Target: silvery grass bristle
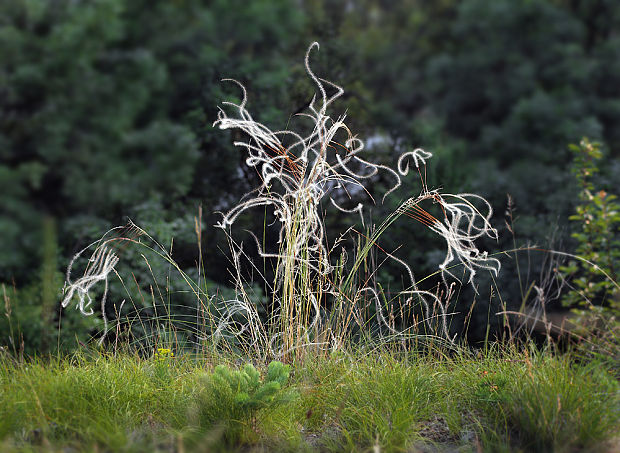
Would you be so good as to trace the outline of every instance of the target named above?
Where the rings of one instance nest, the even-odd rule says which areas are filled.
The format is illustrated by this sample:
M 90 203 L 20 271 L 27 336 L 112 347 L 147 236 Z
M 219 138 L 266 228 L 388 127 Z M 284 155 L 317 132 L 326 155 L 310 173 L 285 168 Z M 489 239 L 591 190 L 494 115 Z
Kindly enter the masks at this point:
M 170 264 L 172 269 L 176 270 L 179 276 L 185 283 L 189 292 L 193 293 L 201 305 L 209 303 L 210 297 L 185 273 L 173 259 L 170 251 L 132 221 L 130 219 L 126 225 L 112 228 L 105 233 L 101 238 L 93 242 L 75 254 L 68 265 L 61 306 L 65 309 L 77 295 L 77 302 L 76 307 L 84 316 L 90 316 L 95 313 L 92 307 L 93 299 L 91 293 L 98 282 L 104 281 L 103 293 L 100 302 L 101 315 L 104 323 L 104 328 L 99 343 L 103 342 L 109 329 L 108 322 L 106 306 L 108 302 L 108 277 L 113 273 L 118 279 L 122 286 L 126 288 L 125 283 L 119 273 L 115 269 L 120 260 L 119 256 L 124 247 L 136 247 Z M 82 276 L 73 281 L 76 264 L 82 261 L 79 259 L 92 249 L 91 256 L 87 259 Z M 113 306 L 117 321 L 119 323 L 125 300 L 121 300 Z M 147 257 L 142 251 L 140 254 L 154 279 L 155 279 Z M 157 286 L 156 280 L 150 283 Z M 131 301 L 131 296 L 128 292 L 128 296 Z
M 363 250 L 367 253 L 391 223 L 404 214 L 420 222 L 447 242 L 446 257 L 439 267 L 447 294 L 451 294 L 450 278 L 458 280 L 449 270 L 458 264 L 465 266 L 472 286 L 477 270 L 486 270 L 498 274 L 501 262 L 476 248 L 475 241 L 484 236 L 497 239 L 497 232 L 491 225 L 492 208 L 483 197 L 473 194 L 443 194 L 426 186 L 426 163 L 433 154 L 420 148 L 403 153 L 398 159 L 396 169 L 369 161 L 363 157 L 364 143 L 352 133 L 345 122 L 346 114 L 333 119 L 327 112 L 328 107 L 345 92 L 341 87 L 315 75 L 310 66 L 310 54 L 320 46 L 315 42 L 310 45 L 305 57 L 305 69 L 317 89 L 307 111 L 296 115 L 308 123 L 310 133 L 304 134 L 290 130 L 274 131 L 254 119 L 247 109 L 248 97 L 244 85 L 233 79 L 224 79 L 238 85 L 242 95 L 241 103 L 224 102 L 213 125 L 222 129 L 239 129 L 248 136 L 250 140 L 233 142 L 247 153 L 246 164 L 256 169 L 261 177 L 260 185 L 224 214 L 216 226 L 225 232 L 231 249 L 236 298 L 223 302 L 224 308 L 218 320 L 212 320 L 213 339 L 247 336 L 257 352 L 277 358 L 319 340 L 310 336 L 312 330 L 321 327 L 320 294 L 347 301 L 355 308 L 356 301 L 369 299 L 375 304 L 378 324 L 392 336 L 400 334 L 386 317 L 377 291 L 369 283 L 355 289 L 350 284 L 354 271 L 350 271 L 344 285 L 352 294 L 342 294 L 342 289 L 335 282 L 344 269 L 347 253 L 341 253 L 342 261 L 333 265 L 329 255 L 343 240 L 345 232 L 329 246 L 320 211 L 321 202 L 327 201 L 339 212 L 358 214 L 363 222 L 364 204 L 360 202 L 353 208 L 344 208 L 341 200 L 351 199 L 351 193 L 368 193 L 365 184 L 370 182 L 381 172 L 389 174 L 394 181 L 382 199 L 401 186 L 401 177 L 408 175 L 412 161 L 422 183 L 420 194 L 407 200 L 378 227 Z M 272 249 L 262 245 L 255 234 L 250 231 L 261 258 L 275 258 L 277 264 L 274 283 L 264 282 L 274 293 L 274 311 L 265 323 L 248 294 L 241 270 L 241 259 L 250 259 L 232 236 L 232 227 L 242 213 L 257 207 L 271 207 L 279 227 L 279 239 Z M 71 279 L 72 265 L 88 248 L 81 251 L 70 261 L 62 306 L 66 307 L 77 292 L 79 308 L 84 315 L 92 315 L 90 289 L 99 281 L 106 282 L 101 304 L 104 321 L 108 276 L 118 263 L 118 257 L 110 250 L 104 236 L 97 245 L 83 276 L 73 283 Z M 438 295 L 419 289 L 410 265 L 381 248 L 388 258 L 402 267 L 408 282 L 400 293 L 406 304 L 421 303 L 430 328 L 435 317 L 439 320 L 439 335 L 453 341 L 448 335 L 446 307 L 449 297 L 443 303 Z M 436 218 L 419 206 L 423 201 L 438 204 L 443 214 L 443 219 Z M 296 328 L 297 341 L 292 342 L 284 338 Z M 342 344 L 341 339 L 332 339 L 332 349 Z M 356 270 L 364 256 L 357 258 L 352 268 Z M 431 306 L 439 309 L 439 315 L 432 315 Z M 192 282 L 175 266 L 194 290 Z M 231 117 L 225 109 L 234 111 Z M 260 276 L 259 266 L 253 266 Z M 328 95 L 326 87 L 334 94 Z M 353 313 L 355 319 L 362 318 Z
M 78 299 L 76 307 L 84 316 L 91 316 L 94 312 L 91 306 L 93 301 L 89 291 L 100 281 L 104 281 L 104 291 L 100 301 L 102 316 L 104 323 L 104 333 L 100 340 L 101 343 L 105 337 L 108 324 L 105 309 L 106 301 L 108 290 L 108 276 L 112 272 L 119 261 L 118 257 L 109 247 L 109 240 L 99 240 L 84 248 L 74 255 L 69 264 L 66 273 L 66 281 L 63 289 L 64 295 L 61 305 L 64 309 L 70 304 L 76 294 Z M 75 262 L 79 258 L 88 250 L 94 246 L 96 248 L 88 260 L 84 273 L 81 277 L 74 281 L 71 276 Z
M 327 277 L 335 270 L 329 259 L 329 247 L 326 240 L 325 227 L 320 217 L 320 202 L 327 199 L 337 209 L 346 213 L 358 213 L 361 217 L 364 206 L 361 202 L 353 209 L 344 209 L 337 200 L 345 198 L 356 188 L 365 191 L 364 183 L 370 180 L 381 171 L 391 174 L 395 183 L 386 192 L 383 198 L 401 186 L 401 177 L 408 174 L 411 159 L 422 178 L 420 170 L 433 155 L 419 148 L 400 155 L 396 171 L 387 166 L 372 163 L 362 157 L 363 142 L 353 135 L 345 123 L 345 114 L 333 120 L 327 113 L 328 107 L 345 92 L 341 87 L 315 75 L 310 66 L 310 53 L 320 45 L 313 42 L 306 53 L 305 62 L 306 71 L 317 88 L 306 113 L 297 114 L 311 122 L 311 132 L 305 136 L 290 130 L 273 131 L 255 120 L 247 109 L 248 97 L 243 84 L 233 79 L 224 79 L 238 85 L 242 94 L 241 103 L 223 102 L 224 106 L 232 109 L 236 115 L 231 116 L 221 107 L 214 125 L 222 129 L 239 129 L 249 137 L 249 141 L 237 141 L 233 143 L 247 152 L 246 164 L 256 169 L 262 177 L 260 186 L 229 211 L 222 214 L 222 220 L 216 225 L 225 230 L 231 242 L 230 230 L 241 213 L 252 208 L 270 206 L 280 226 L 278 250 L 268 251 L 256 240 L 260 256 L 275 258 L 282 262 L 293 262 L 295 266 L 278 266 L 278 270 L 298 273 L 305 267 Z M 489 224 L 492 213 L 491 205 L 480 196 L 472 194 L 440 194 L 437 190 L 429 191 L 423 178 L 422 192 L 417 197 L 408 199 L 397 211 L 397 215 L 405 213 L 427 199 L 439 204 L 444 214 L 443 221 L 429 215 L 421 219 L 429 229 L 445 239 L 447 246 L 446 257 L 439 267 L 447 290 L 449 286 L 447 276 L 455 277 L 448 271 L 455 261 L 466 267 L 472 284 L 477 269 L 485 269 L 497 274 L 501 263 L 477 248 L 474 241 L 483 236 L 497 238 L 497 231 Z M 402 293 L 411 301 L 414 295 L 429 310 L 428 297 L 441 306 L 442 334 L 448 336 L 445 320 L 445 309 L 436 295 L 418 289 L 413 273 L 407 264 L 388 253 L 389 257 L 404 267 L 411 283 Z M 374 288 L 364 287 L 357 290 L 357 295 L 370 294 L 377 304 L 378 319 L 394 333 L 381 313 L 379 298 Z M 259 320 L 253 305 L 240 300 L 233 307 L 234 312 L 246 311 L 248 320 Z M 309 332 L 319 321 L 319 309 L 312 290 L 307 295 L 315 315 L 308 318 L 313 321 L 303 329 Z M 292 276 L 276 275 L 275 289 L 286 278 L 293 282 L 301 280 L 300 275 Z M 336 142 L 336 135 L 343 132 L 347 137 L 343 144 Z M 336 293 L 338 288 L 324 288 L 323 293 Z M 328 97 L 326 86 L 336 92 Z M 243 288 L 243 282 L 237 281 L 237 288 Z M 482 204 L 482 212 L 475 204 Z

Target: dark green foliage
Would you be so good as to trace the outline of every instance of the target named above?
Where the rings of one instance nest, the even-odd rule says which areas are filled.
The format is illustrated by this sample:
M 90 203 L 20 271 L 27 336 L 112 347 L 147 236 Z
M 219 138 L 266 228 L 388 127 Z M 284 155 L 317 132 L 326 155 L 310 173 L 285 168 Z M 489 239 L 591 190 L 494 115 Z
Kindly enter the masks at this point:
M 10 188 L 3 206 L 4 232 L 13 234 L 1 243 L 12 248 L 0 251 L 0 261 L 10 256 L 12 261 L 1 265 L 0 278 L 9 279 L 12 275 L 27 280 L 25 269 L 33 265 L 38 243 L 32 229 L 20 228 L 22 216 L 27 215 L 30 222 L 36 222 L 40 213 L 60 218 L 60 231 L 73 237 L 71 244 L 85 232 L 75 229 L 77 219 L 89 219 L 85 223 L 113 221 L 126 213 L 127 207 L 145 201 L 155 193 L 175 197 L 187 194 L 191 184 L 198 153 L 196 137 L 189 127 L 169 118 L 161 110 L 153 108 L 154 101 L 169 82 L 165 63 L 141 43 L 128 41 L 128 31 L 132 26 L 124 15 L 125 1 L 107 0 L 87 4 L 65 1 L 3 2 L 0 11 L 2 22 L 0 37 L 2 86 L 6 87 L 0 101 L 0 152 L 2 156 L 0 167 Z
M 608 2 L 599 2 L 600 8 L 592 8 L 589 17 L 564 5 L 542 0 L 524 2 L 468 0 L 460 3 L 456 19 L 449 26 L 448 40 L 451 44 L 430 60 L 428 66 L 429 88 L 433 94 L 431 104 L 446 120 L 446 130 L 452 135 L 467 140 L 467 154 L 474 163 L 469 184 L 476 193 L 481 193 L 493 200 L 499 214 L 507 192 L 513 196 L 523 225 L 520 234 L 540 241 L 551 231 L 544 226 L 544 214 L 566 219 L 574 196 L 567 170 L 570 162 L 565 144 L 576 141 L 584 135 L 609 141 L 613 148 L 616 127 L 609 127 L 602 105 L 618 104 L 620 97 L 616 90 L 602 95 L 603 85 L 597 82 L 601 76 L 618 77 L 618 71 L 601 67 L 608 64 L 615 65 L 607 50 L 616 38 L 611 34 L 602 33 L 595 41 L 588 37 L 593 33 L 598 33 L 596 20 L 605 20 L 618 24 L 620 9 Z
M 94 318 L 86 318 L 72 307 L 68 310 L 61 311 L 59 305 L 64 276 L 57 271 L 58 263 L 56 222 L 52 217 L 43 218 L 42 232 L 43 246 L 41 252 L 40 265 L 35 273 L 35 277 L 29 284 L 18 288 L 3 283 L 0 288 L 3 305 L 2 315 L 0 319 L 0 345 L 4 346 L 15 356 L 46 354 L 53 352 L 67 352 L 78 348 L 80 340 L 83 344 L 88 342 L 91 336 L 101 325 L 101 320 Z
M 0 288 L 0 297 L 3 297 L 3 303 L 0 309 L 0 344 L 17 357 L 22 354 L 31 356 L 60 351 L 67 352 L 80 348 L 79 341 L 84 345 L 90 341 L 92 335 L 102 329 L 102 320 L 96 317 L 85 317 L 77 310 L 72 307 L 61 312 L 57 306 L 52 307 L 52 311 L 47 311 L 51 308 L 43 302 L 44 282 L 37 281 L 18 289 L 4 285 Z M 48 284 L 53 283 L 57 289 L 62 287 L 63 275 L 55 272 Z M 59 298 L 60 293 L 52 293 Z

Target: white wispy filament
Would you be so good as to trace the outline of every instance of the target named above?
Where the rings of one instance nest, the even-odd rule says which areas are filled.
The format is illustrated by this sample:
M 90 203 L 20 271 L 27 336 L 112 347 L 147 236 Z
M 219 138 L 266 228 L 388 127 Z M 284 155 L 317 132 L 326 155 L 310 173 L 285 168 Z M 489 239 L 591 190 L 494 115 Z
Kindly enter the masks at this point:
M 93 245 L 92 244 L 78 252 L 71 260 L 67 269 L 64 291 L 64 297 L 61 304 L 65 309 L 71 302 L 76 294 L 78 299 L 77 307 L 83 315 L 89 316 L 95 313 L 91 307 L 92 299 L 90 293 L 91 289 L 99 282 L 104 281 L 104 290 L 101 300 L 101 306 L 102 316 L 104 323 L 104 335 L 99 342 L 103 341 L 107 327 L 107 319 L 105 311 L 105 306 L 108 290 L 108 276 L 114 269 L 120 259 L 103 243 L 96 247 L 94 252 L 89 259 L 83 276 L 74 281 L 71 278 L 74 263 L 81 255 Z
M 356 274 L 371 248 L 378 245 L 378 237 L 402 215 L 410 216 L 446 241 L 446 255 L 439 268 L 443 277 L 445 298 L 419 288 L 409 265 L 391 253 L 380 248 L 387 258 L 405 270 L 403 290 L 392 300 L 401 300 L 409 306 L 419 302 L 429 326 L 439 325 L 437 334 L 450 340 L 447 324 L 447 305 L 452 292 L 453 266 L 462 266 L 468 275 L 468 283 L 473 283 L 477 270 L 499 273 L 500 262 L 477 248 L 476 241 L 483 237 L 497 238 L 497 232 L 491 225 L 492 208 L 485 199 L 475 194 L 442 194 L 437 190 L 429 190 L 426 184 L 426 164 L 433 154 L 419 148 L 403 153 L 397 161 L 396 169 L 370 162 L 362 156 L 364 145 L 345 124 L 345 114 L 333 119 L 327 113 L 328 107 L 344 93 L 340 86 L 316 76 L 310 66 L 310 54 L 320 46 L 313 42 L 305 56 L 306 71 L 317 88 L 306 112 L 296 115 L 309 123 L 308 133 L 303 134 L 289 130 L 273 131 L 254 119 L 246 108 L 248 101 L 246 89 L 239 81 L 228 79 L 241 89 L 242 99 L 239 103 L 223 102 L 213 126 L 224 130 L 237 129 L 249 138 L 233 144 L 246 152 L 245 163 L 260 175 L 260 185 L 222 216 L 216 226 L 224 230 L 232 252 L 233 274 L 236 296 L 224 302 L 220 315 L 212 327 L 213 338 L 232 337 L 249 340 L 257 353 L 278 357 L 303 346 L 324 342 L 334 349 L 342 345 L 342 337 L 333 334 L 333 318 L 321 304 L 329 298 L 330 307 L 348 307 L 342 318 L 362 329 L 368 326 L 363 313 L 375 318 L 380 334 L 385 331 L 391 338 L 398 334 L 389 303 L 382 303 L 383 293 L 367 281 L 356 280 Z M 385 192 L 383 198 L 401 186 L 401 178 L 409 173 L 411 160 L 421 180 L 422 189 L 419 195 L 408 199 L 373 232 L 345 276 L 347 253 L 343 248 L 338 263 L 330 262 L 330 254 L 344 239 L 344 232 L 330 248 L 319 207 L 331 206 L 344 213 L 363 215 L 364 204 L 358 202 L 354 208 L 346 208 L 343 200 L 352 198 L 351 194 L 367 193 L 365 183 L 383 171 L 393 183 Z M 271 209 L 279 229 L 278 243 L 271 249 L 250 232 L 260 257 L 276 260 L 274 284 L 263 282 L 273 292 L 274 302 L 270 316 L 266 323 L 251 298 L 241 272 L 241 259 L 249 259 L 240 243 L 236 243 L 232 236 L 232 227 L 244 212 L 258 207 Z M 107 330 L 105 303 L 108 290 L 108 277 L 119 261 L 103 238 L 74 256 L 69 264 L 62 307 L 66 307 L 77 293 L 79 310 L 86 316 L 93 313 L 90 291 L 97 282 L 104 282 L 101 310 Z M 76 260 L 93 245 L 97 245 L 82 277 L 72 282 L 72 269 Z M 441 214 L 438 219 L 421 206 L 429 202 L 439 206 Z M 186 280 L 199 299 L 202 295 Z M 260 273 L 259 267 L 252 263 L 252 269 Z
M 233 142 L 247 152 L 246 164 L 257 169 L 262 184 L 241 202 L 223 215 L 217 226 L 225 230 L 231 241 L 229 230 L 242 212 L 261 206 L 271 206 L 280 226 L 278 251 L 265 251 L 256 238 L 256 245 L 262 257 L 277 258 L 280 263 L 295 263 L 291 266 L 279 265 L 274 289 L 284 286 L 286 282 L 299 282 L 303 268 L 308 268 L 326 277 L 334 270 L 328 259 L 329 252 L 323 223 L 319 214 L 319 202 L 327 198 L 335 208 L 346 213 L 362 213 L 363 206 L 360 202 L 354 209 L 343 208 L 335 199 L 335 193 L 347 197 L 353 187 L 364 190 L 364 182 L 383 170 L 392 176 L 394 183 L 386 192 L 383 198 L 401 185 L 401 177 L 409 173 L 408 160 L 412 160 L 422 180 L 423 190 L 419 196 L 408 200 L 399 208 L 396 215 L 405 214 L 424 200 L 431 200 L 440 205 L 445 218 L 438 220 L 428 214 L 411 214 L 444 239 L 447 245 L 446 258 L 440 266 L 447 293 L 449 285 L 446 276 L 454 276 L 449 269 L 456 261 L 465 267 L 472 283 L 477 269 L 485 269 L 498 273 L 500 265 L 498 260 L 490 258 L 476 247 L 474 241 L 482 236 L 497 237 L 497 232 L 490 225 L 491 207 L 483 198 L 473 194 L 441 195 L 436 191 L 429 191 L 421 171 L 432 154 L 419 148 L 402 154 L 397 163 L 397 171 L 385 166 L 372 163 L 362 158 L 363 142 L 354 136 L 344 122 L 344 115 L 334 120 L 327 113 L 327 108 L 344 93 L 342 87 L 314 75 L 309 62 L 311 52 L 320 46 L 314 42 L 306 52 L 305 63 L 306 71 L 317 88 L 307 112 L 297 115 L 309 120 L 312 125 L 311 132 L 304 136 L 290 130 L 273 131 L 255 120 L 246 108 L 248 102 L 246 89 L 239 81 L 228 79 L 240 87 L 242 94 L 241 103 L 223 102 L 225 107 L 234 111 L 231 117 L 224 108 L 220 109 L 214 126 L 224 129 L 237 129 L 247 134 L 250 140 Z M 447 337 L 446 313 L 437 296 L 418 289 L 412 271 L 407 264 L 388 253 L 388 257 L 404 267 L 409 278 L 409 286 L 401 293 L 411 303 L 414 297 L 420 302 L 430 320 L 428 297 L 439 307 L 443 336 Z M 387 321 L 381 310 L 379 297 L 373 288 L 366 286 L 358 289 L 353 301 L 363 294 L 370 295 L 376 304 L 377 319 L 387 326 Z M 247 319 L 259 319 L 252 304 L 242 299 L 233 305 L 235 312 L 244 311 Z M 311 325 L 304 326 L 308 331 L 319 322 L 319 307 L 313 302 L 310 307 L 314 312 Z M 298 296 L 305 301 L 315 301 L 312 291 Z M 336 295 L 338 289 L 327 286 L 322 291 Z M 483 204 L 484 214 L 475 207 L 475 202 Z M 344 134 L 343 144 L 336 141 L 337 134 Z M 334 92 L 328 97 L 326 87 Z M 242 282 L 237 281 L 237 287 L 242 288 Z

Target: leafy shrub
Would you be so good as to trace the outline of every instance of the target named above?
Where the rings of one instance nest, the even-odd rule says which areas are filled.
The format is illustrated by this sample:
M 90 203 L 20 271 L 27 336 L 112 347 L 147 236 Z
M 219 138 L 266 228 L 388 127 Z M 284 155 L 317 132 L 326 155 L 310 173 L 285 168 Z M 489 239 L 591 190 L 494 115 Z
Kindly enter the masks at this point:
M 579 145 L 573 145 L 569 147 L 574 154 L 573 170 L 581 190 L 579 197 L 581 202 L 576 209 L 576 213 L 569 218 L 580 223 L 580 229 L 571 235 L 577 242 L 576 254 L 583 260 L 572 260 L 560 269 L 569 279 L 571 288 L 562 301 L 567 306 L 576 308 L 581 318 L 581 325 L 592 325 L 592 319 L 585 318 L 601 315 L 613 324 L 620 313 L 620 287 L 617 282 L 620 263 L 620 206 L 615 195 L 596 188 L 593 182 L 594 175 L 599 172 L 597 162 L 602 156 L 599 142 L 591 142 L 584 138 Z
M 578 333 L 587 340 L 581 343 L 581 347 L 588 357 L 593 355 L 603 358 L 616 372 L 620 372 L 618 365 L 620 357 L 620 286 L 618 282 L 620 262 L 620 207 L 616 196 L 601 189 L 595 188 L 592 177 L 600 171 L 597 162 L 602 158 L 601 145 L 596 142 L 591 142 L 584 138 L 579 145 L 570 145 L 570 149 L 574 154 L 573 171 L 581 189 L 580 196 L 581 203 L 576 207 L 576 213 L 569 219 L 580 223 L 580 229 L 571 235 L 577 242 L 576 254 L 582 259 L 573 259 L 560 269 L 569 283 L 570 289 L 562 300 L 565 305 L 573 308 L 577 315 L 575 323 Z

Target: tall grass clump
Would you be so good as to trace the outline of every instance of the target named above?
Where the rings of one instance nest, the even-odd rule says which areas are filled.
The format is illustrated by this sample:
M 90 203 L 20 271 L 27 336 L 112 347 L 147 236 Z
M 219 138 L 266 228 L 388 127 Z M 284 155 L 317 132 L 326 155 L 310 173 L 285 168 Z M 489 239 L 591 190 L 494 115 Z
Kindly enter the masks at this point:
M 248 139 L 233 142 L 246 153 L 245 164 L 260 174 L 260 184 L 224 214 L 216 226 L 224 231 L 230 247 L 234 293 L 218 301 L 180 269 L 168 251 L 135 225 L 130 228 L 133 237 L 121 234 L 103 238 L 77 254 L 69 266 L 63 306 L 68 306 L 76 296 L 79 311 L 88 316 L 93 313 L 91 292 L 97 283 L 104 282 L 100 297 L 101 309 L 107 332 L 106 302 L 108 279 L 119 263 L 118 245 L 127 243 L 147 247 L 179 273 L 196 299 L 196 313 L 205 312 L 206 316 L 193 316 L 205 325 L 192 327 L 200 342 L 212 344 L 228 344 L 262 359 L 275 358 L 286 360 L 302 357 L 308 350 L 333 350 L 344 347 L 353 339 L 389 340 L 414 336 L 425 325 L 432 335 L 452 342 L 447 323 L 447 305 L 458 281 L 456 270 L 472 285 L 477 271 L 484 270 L 497 274 L 501 263 L 478 248 L 475 241 L 484 237 L 497 238 L 497 231 L 491 226 L 492 207 L 482 196 L 467 193 L 452 194 L 429 188 L 426 181 L 426 162 L 433 154 L 418 148 L 399 155 L 395 169 L 371 162 L 364 157 L 364 143 L 345 125 L 346 115 L 331 117 L 327 110 L 344 93 L 341 87 L 315 75 L 310 64 L 311 53 L 320 46 L 313 42 L 305 57 L 306 70 L 316 89 L 307 111 L 295 116 L 299 131 L 289 129 L 273 131 L 253 118 L 248 108 L 248 95 L 242 83 L 227 79 L 238 86 L 242 94 L 240 102 L 224 102 L 214 126 L 224 130 L 236 130 Z M 438 267 L 444 284 L 433 292 L 420 288 L 413 269 L 393 252 L 380 247 L 379 238 L 403 215 L 415 220 L 444 239 L 446 244 L 445 260 Z M 340 215 L 356 214 L 364 225 L 364 206 L 375 199 L 370 194 L 370 186 L 382 172 L 393 181 L 382 199 L 401 187 L 401 178 L 409 174 L 413 166 L 420 180 L 420 194 L 405 194 L 405 201 L 378 225 L 358 231 L 353 224 L 331 240 L 327 236 L 323 217 L 332 209 Z M 371 253 L 377 253 L 403 270 L 403 285 L 394 296 L 385 292 L 376 278 L 376 267 L 367 272 Z M 233 228 L 241 216 L 253 212 L 273 216 L 278 239 L 274 244 L 266 243 L 264 232 L 248 232 L 244 242 Z M 258 284 L 268 290 L 267 314 L 263 314 L 252 291 Z M 94 249 L 80 278 L 72 277 L 74 264 L 86 251 Z M 247 250 L 247 239 L 257 250 L 258 260 L 253 260 Z M 244 269 L 251 269 L 254 277 L 248 278 Z M 145 238 L 149 238 L 154 246 L 146 246 Z
M 474 390 L 472 403 L 484 415 L 477 420 L 485 445 L 517 445 L 528 451 L 564 451 L 596 445 L 616 433 L 620 420 L 620 389 L 617 381 L 606 367 L 599 361 L 577 366 L 569 356 L 556 357 L 546 352 L 526 352 L 513 355 L 512 361 L 503 361 L 492 358 L 483 362 L 464 379 Z
M 246 164 L 256 169 L 261 178 L 261 184 L 237 205 L 223 215 L 218 226 L 227 233 L 236 270 L 235 283 L 239 297 L 232 302 L 227 316 L 241 315 L 245 320 L 243 333 L 248 333 L 251 344 L 278 357 L 285 356 L 310 346 L 331 349 L 341 348 L 353 331 L 362 331 L 372 325 L 380 335 L 395 336 L 405 333 L 396 329 L 393 319 L 394 312 L 419 304 L 426 322 L 439 319 L 437 334 L 449 339 L 446 321 L 445 301 L 437 294 L 421 290 L 411 268 L 393 254 L 378 246 L 379 238 L 394 221 L 404 214 L 416 220 L 445 239 L 447 246 L 446 258 L 440 266 L 446 295 L 450 290 L 451 267 L 455 262 L 463 266 L 471 283 L 478 268 L 499 272 L 499 262 L 477 248 L 473 241 L 483 236 L 497 237 L 490 223 L 492 208 L 482 197 L 472 194 L 442 194 L 437 190 L 429 190 L 424 175 L 426 161 L 432 154 L 418 148 L 399 156 L 396 170 L 367 160 L 363 156 L 364 143 L 352 133 L 345 122 L 346 115 L 333 118 L 328 115 L 328 108 L 344 93 L 341 87 L 315 75 L 310 66 L 310 54 L 319 44 L 313 43 L 308 50 L 305 60 L 306 71 L 317 89 L 306 113 L 299 114 L 299 120 L 308 122 L 306 134 L 289 130 L 273 131 L 255 120 L 247 109 L 248 99 L 244 86 L 235 80 L 242 93 L 241 103 L 225 102 L 214 125 L 222 129 L 239 129 L 249 140 L 234 142 L 247 153 Z M 271 208 L 279 229 L 277 245 L 261 244 L 256 233 L 251 233 L 261 258 L 275 260 L 275 277 L 268 284 L 273 295 L 272 310 L 266 323 L 261 319 L 245 293 L 246 284 L 240 271 L 242 258 L 247 258 L 242 244 L 233 238 L 232 227 L 243 212 L 266 206 Z M 371 233 L 360 233 L 352 227 L 330 243 L 327 238 L 321 211 L 329 206 L 339 212 L 360 215 L 363 223 L 364 198 L 371 199 L 367 187 L 380 172 L 384 172 L 395 181 L 383 198 L 401 186 L 401 178 L 409 173 L 412 162 L 421 179 L 421 194 L 409 198 Z M 402 266 L 406 283 L 396 297 L 389 301 L 373 279 L 360 280 L 358 272 L 373 247 L 378 247 L 386 258 Z M 350 260 L 345 248 L 346 233 L 356 232 L 360 238 Z M 433 216 L 423 205 L 439 206 L 440 218 Z M 357 205 L 345 208 L 343 202 L 355 197 Z M 401 306 L 394 310 L 393 300 L 399 301 Z M 227 318 L 219 327 L 227 328 Z

